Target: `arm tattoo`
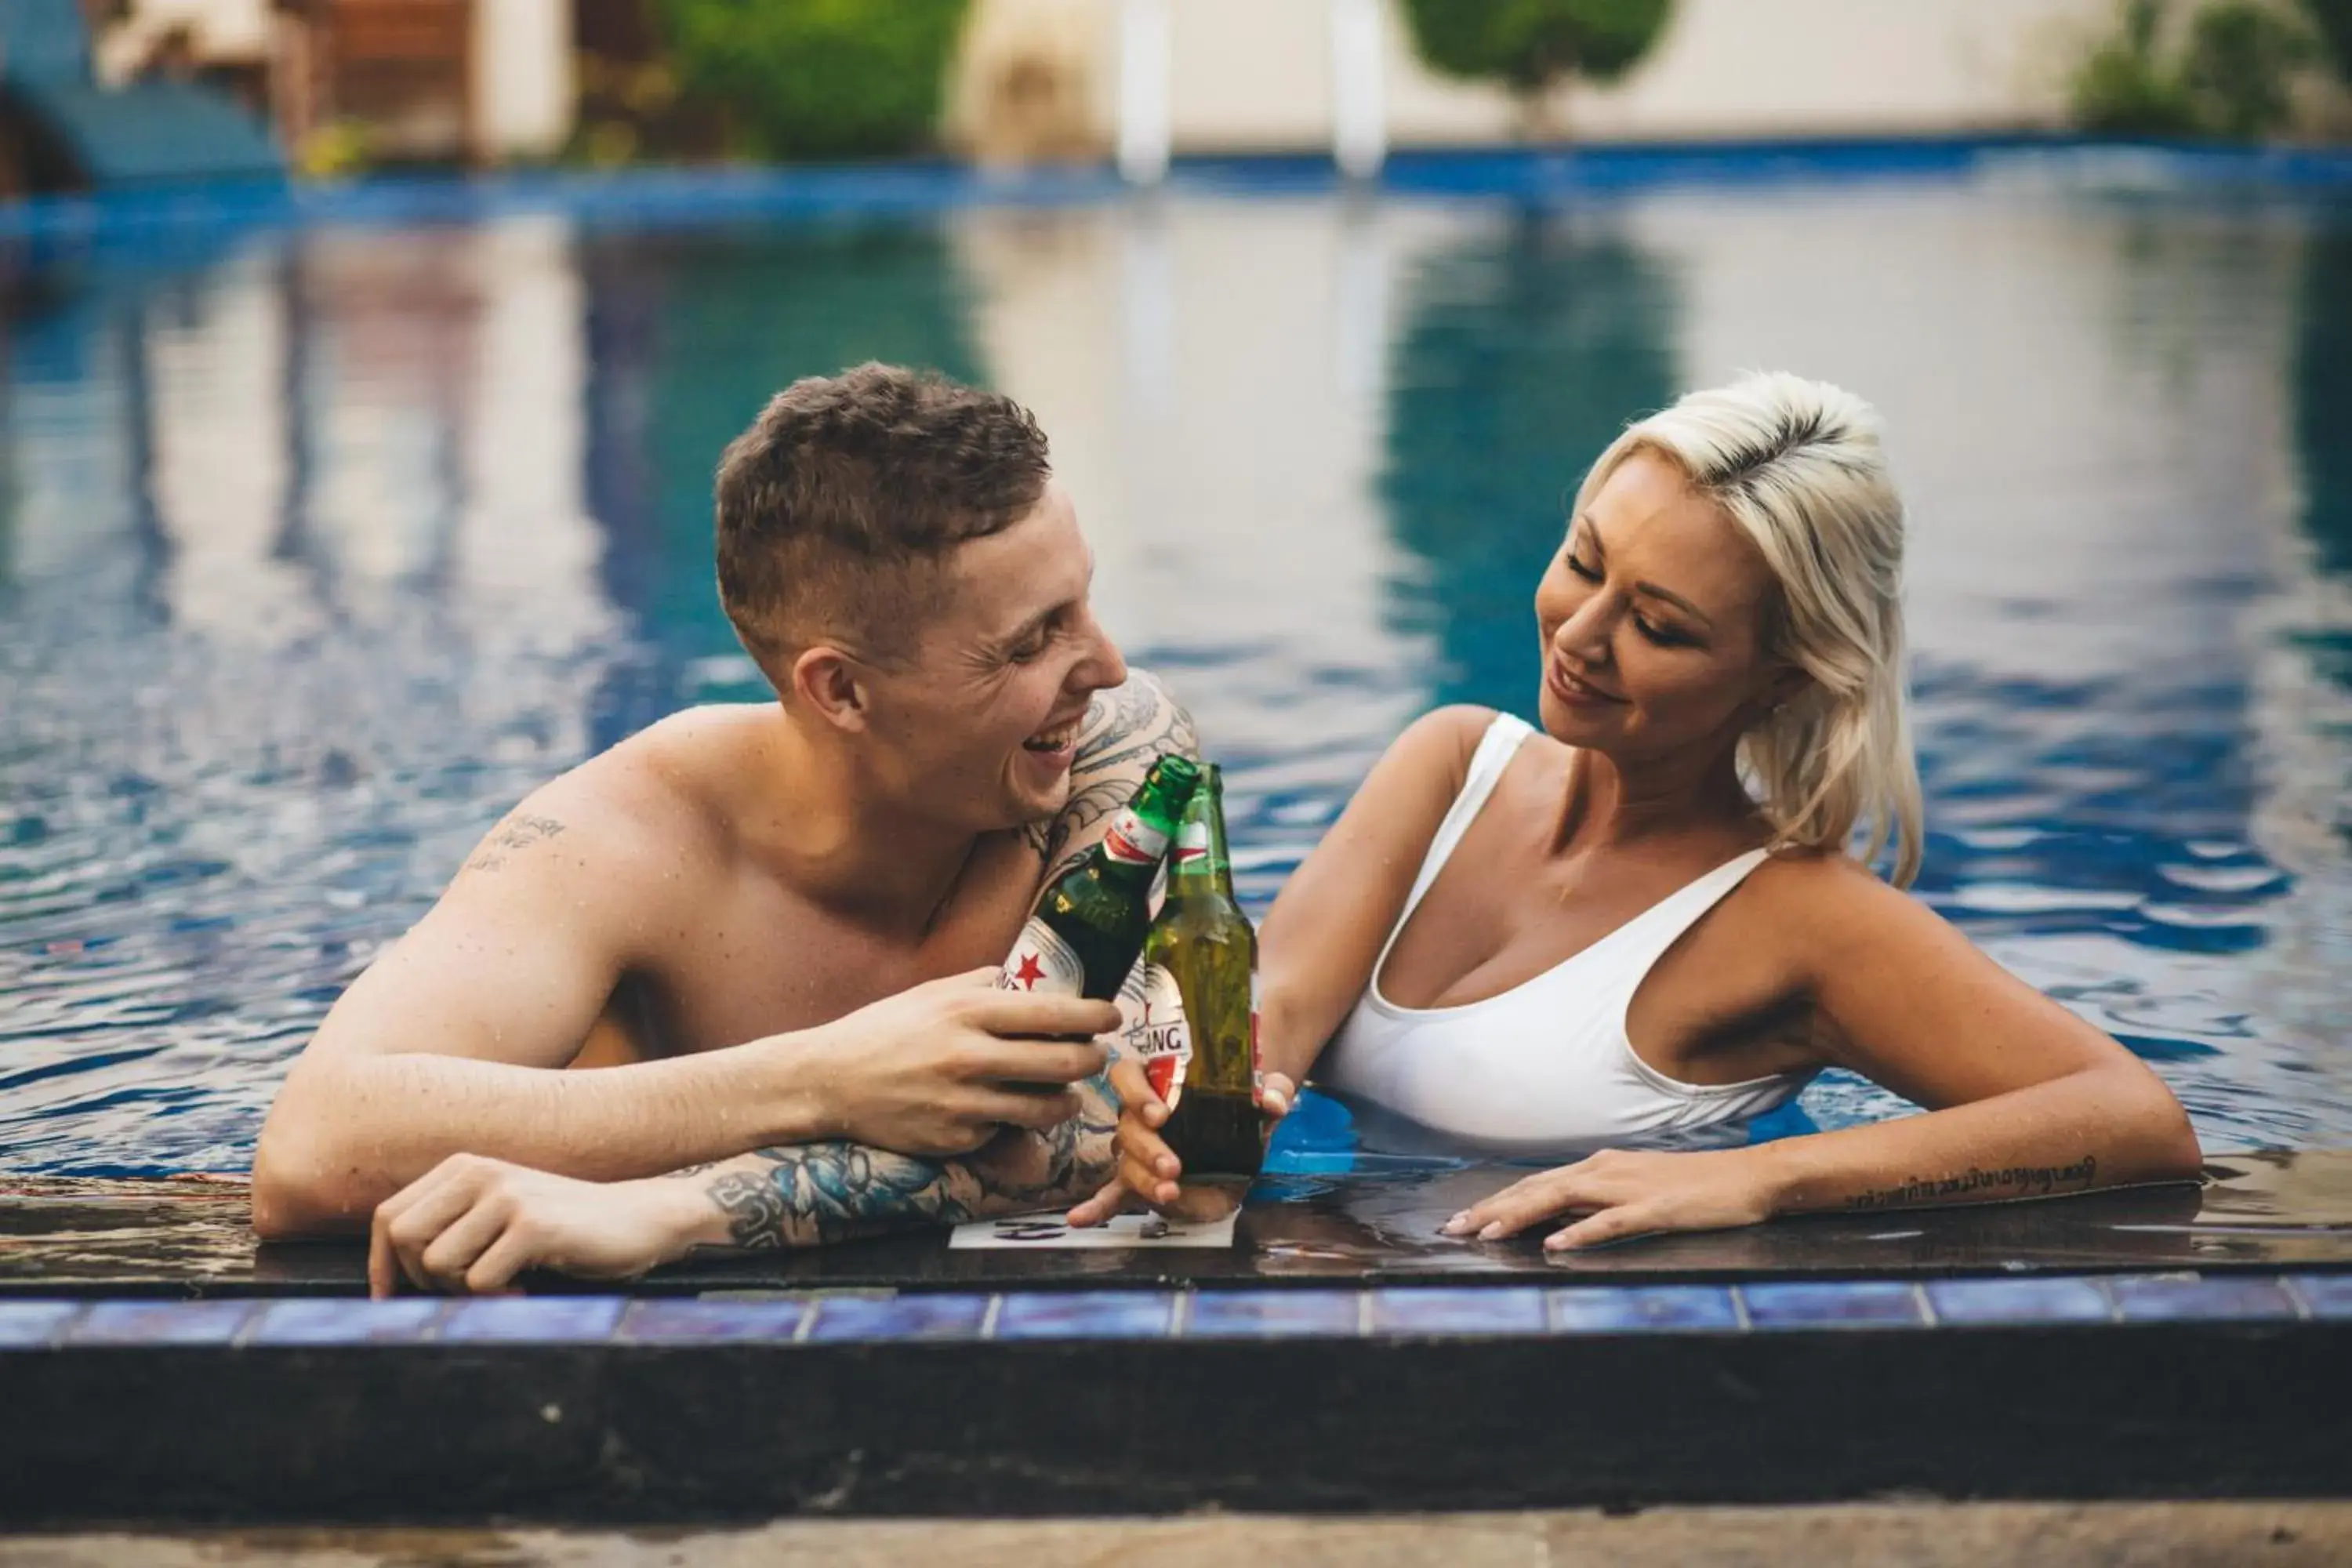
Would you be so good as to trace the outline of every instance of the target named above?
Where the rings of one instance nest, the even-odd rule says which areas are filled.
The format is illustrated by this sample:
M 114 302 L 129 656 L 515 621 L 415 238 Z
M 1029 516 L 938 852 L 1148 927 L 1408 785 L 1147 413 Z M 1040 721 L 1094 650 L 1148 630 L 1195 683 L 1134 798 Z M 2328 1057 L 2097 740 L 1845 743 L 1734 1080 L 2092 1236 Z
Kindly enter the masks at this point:
M 508 816 L 493 828 L 466 864 L 468 869 L 494 872 L 505 865 L 509 855 L 564 833 L 566 825 L 550 816 L 526 815 L 519 812 Z
M 1080 861 L 1097 836 L 1092 830 L 1117 811 L 1138 788 L 1152 763 L 1170 752 L 1198 758 L 1198 739 L 1192 719 L 1156 676 L 1138 669 L 1123 686 L 1096 693 L 1078 737 L 1068 800 L 1053 820 L 1031 825 L 1024 833 L 1041 859 L 1041 887 Z
M 1958 1174 L 1932 1180 L 1908 1176 L 1902 1184 L 1847 1197 L 1843 1205 L 1851 1212 L 1958 1203 L 1977 1203 L 2053 1195 L 2064 1189 L 2087 1190 L 2096 1184 L 2097 1160 L 2087 1152 L 2074 1163 L 2063 1166 L 2010 1167 L 1988 1171 L 1973 1167 Z
M 1078 1117 L 1044 1132 L 1008 1127 L 976 1152 L 947 1160 L 909 1156 L 845 1142 L 772 1148 L 728 1163 L 706 1182 L 705 1192 L 728 1219 L 732 1248 L 749 1250 L 802 1247 L 921 1225 L 945 1225 L 1075 1201 L 1107 1180 L 1115 1160 L 1116 1100 L 1105 1077 L 1077 1085 L 1084 1106 Z

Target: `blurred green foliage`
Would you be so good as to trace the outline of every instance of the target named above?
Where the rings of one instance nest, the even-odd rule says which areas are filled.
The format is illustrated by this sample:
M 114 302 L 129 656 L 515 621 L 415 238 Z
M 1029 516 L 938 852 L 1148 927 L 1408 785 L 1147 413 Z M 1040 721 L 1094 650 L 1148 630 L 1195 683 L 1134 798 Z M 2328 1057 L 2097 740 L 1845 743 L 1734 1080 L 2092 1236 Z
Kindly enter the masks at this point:
M 1457 78 L 1498 80 L 1524 98 L 1534 95 L 1571 76 L 1603 82 L 1621 77 L 1644 56 L 1661 34 L 1672 8 L 1672 0 L 1405 0 L 1404 7 L 1418 54 L 1434 69 Z
M 2302 6 L 2337 78 L 2347 86 L 2352 86 L 2352 0 L 2301 0 Z
M 2296 78 L 2319 54 L 2313 33 L 2292 13 L 2270 0 L 2207 0 L 2177 26 L 2170 0 L 2123 0 L 2115 34 L 2095 47 L 2077 68 L 2072 84 L 2074 118 L 2085 131 L 2119 134 L 2208 136 L 2243 141 L 2260 139 L 2288 128 L 2294 117 Z M 2305 8 L 2324 31 L 2331 20 L 2341 26 L 2352 11 L 2346 0 L 2304 0 Z
M 930 142 L 939 117 L 948 72 L 970 0 L 660 0 L 659 14 L 679 96 L 714 108 L 725 118 L 733 151 L 755 157 L 780 159 L 887 154 L 916 150 Z

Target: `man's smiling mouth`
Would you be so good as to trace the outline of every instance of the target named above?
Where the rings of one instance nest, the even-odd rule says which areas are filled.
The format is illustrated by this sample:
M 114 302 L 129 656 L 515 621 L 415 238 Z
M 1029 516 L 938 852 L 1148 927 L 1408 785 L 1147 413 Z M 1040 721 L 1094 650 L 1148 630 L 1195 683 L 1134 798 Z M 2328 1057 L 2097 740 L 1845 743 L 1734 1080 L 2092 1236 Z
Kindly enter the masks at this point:
M 1024 741 L 1024 748 L 1033 752 L 1049 753 L 1066 750 L 1074 745 L 1084 718 L 1082 713 L 1056 726 L 1038 732 Z

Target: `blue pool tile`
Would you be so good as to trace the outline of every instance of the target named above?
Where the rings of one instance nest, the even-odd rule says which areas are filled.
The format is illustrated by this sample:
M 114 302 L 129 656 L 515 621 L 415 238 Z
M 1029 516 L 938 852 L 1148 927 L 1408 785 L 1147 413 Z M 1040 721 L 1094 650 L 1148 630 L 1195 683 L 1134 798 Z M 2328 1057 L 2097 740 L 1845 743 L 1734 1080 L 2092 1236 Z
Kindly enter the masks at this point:
M 1448 1287 L 1379 1289 L 1372 1293 L 1371 1322 L 1376 1332 L 1412 1334 L 1540 1334 L 1549 1326 L 1543 1290 L 1533 1287 Z
M 72 1344 L 135 1346 L 227 1344 L 232 1342 L 254 1309 L 251 1302 L 237 1300 L 173 1301 L 116 1300 L 95 1303 L 72 1327 L 70 1338 Z
M 433 1298 L 413 1297 L 377 1300 L 353 1298 L 278 1300 L 265 1307 L 247 1342 L 257 1345 L 314 1345 L 415 1342 L 429 1333 L 447 1304 Z
M 2352 1273 L 2308 1274 L 2291 1277 L 2288 1282 L 2291 1289 L 2305 1304 L 2312 1317 L 2324 1320 L 2352 1319 Z
M 883 1297 L 842 1297 L 824 1300 L 815 1306 L 816 1319 L 806 1337 L 816 1341 L 893 1341 L 977 1338 L 983 1328 L 991 1299 L 982 1294 L 926 1294 Z
M 467 1299 L 454 1303 L 442 1321 L 437 1337 L 444 1342 L 594 1342 L 610 1338 L 625 1303 L 622 1299 L 603 1297 L 522 1296 Z
M 1916 1290 L 1909 1283 L 1878 1280 L 1856 1281 L 1801 1281 L 1747 1284 L 1738 1288 L 1752 1326 L 1759 1329 L 1871 1328 L 1922 1324 Z
M 1245 1338 L 1330 1335 L 1352 1336 L 1360 1331 L 1360 1293 L 1351 1290 L 1309 1289 L 1222 1289 L 1199 1292 L 1192 1300 L 1183 1332 L 1195 1338 Z
M 2291 1319 L 2298 1316 L 2294 1304 L 2275 1279 L 2265 1276 L 2230 1276 L 2158 1275 L 2116 1277 L 2107 1283 L 2126 1321 Z
M 1549 1292 L 1551 1325 L 1557 1332 L 1679 1331 L 1733 1331 L 1740 1327 L 1738 1312 L 1728 1289 L 1710 1286 L 1620 1287 L 1614 1286 L 1560 1287 Z
M 1926 1286 L 1929 1303 L 1938 1321 L 1955 1325 L 1977 1325 L 2110 1321 L 2115 1312 L 2110 1301 L 2095 1280 L 2077 1278 L 1988 1279 L 1939 1279 Z
M 80 1304 L 73 1301 L 0 1301 L 0 1350 L 44 1348 L 54 1343 Z
M 620 1338 L 636 1342 L 667 1344 L 792 1341 L 798 1334 L 811 1310 L 806 1300 L 794 1299 L 730 1300 L 659 1299 L 636 1301 L 630 1309 L 620 1330 Z
M 1171 1331 L 1175 1298 L 1171 1293 L 1129 1290 L 1085 1290 L 1077 1291 L 1008 1293 L 1003 1297 L 993 1332 L 998 1339 L 1114 1338 L 1161 1338 Z

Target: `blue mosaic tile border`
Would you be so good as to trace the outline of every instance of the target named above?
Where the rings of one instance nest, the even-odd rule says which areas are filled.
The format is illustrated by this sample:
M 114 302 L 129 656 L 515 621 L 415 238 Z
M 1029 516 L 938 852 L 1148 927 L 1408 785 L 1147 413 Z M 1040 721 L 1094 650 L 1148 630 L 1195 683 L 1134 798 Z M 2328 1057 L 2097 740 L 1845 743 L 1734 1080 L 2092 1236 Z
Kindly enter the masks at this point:
M 2105 1323 L 2352 1321 L 2352 1272 L 2286 1274 L 2180 1274 L 1948 1279 L 1927 1281 L 1775 1280 L 1734 1285 L 1613 1285 L 1249 1289 L 1179 1291 L 1114 1289 L 992 1293 L 742 1293 L 692 1299 L 551 1296 L 467 1300 L 0 1300 L 0 1354 L 69 1347 L 305 1347 L 415 1344 L 865 1342 L 1170 1339 L 1386 1338 L 1912 1331 Z

